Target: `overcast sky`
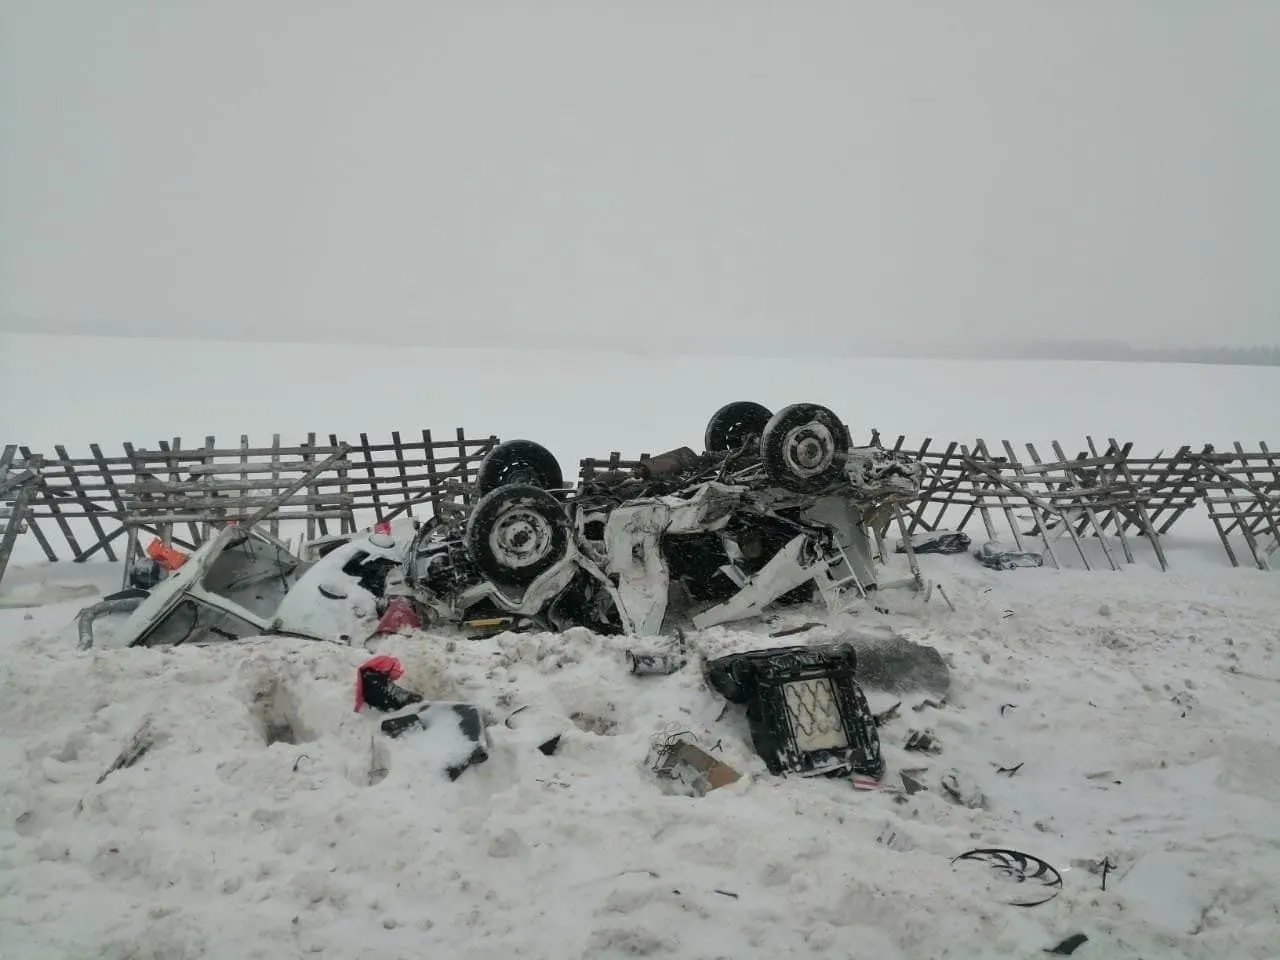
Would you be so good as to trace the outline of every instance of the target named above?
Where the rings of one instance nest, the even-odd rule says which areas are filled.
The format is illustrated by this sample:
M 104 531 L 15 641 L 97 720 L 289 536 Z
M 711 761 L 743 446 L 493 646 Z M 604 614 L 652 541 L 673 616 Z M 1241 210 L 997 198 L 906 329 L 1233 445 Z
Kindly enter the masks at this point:
M 1177 343 L 1245 344 L 1280 341 L 1280 0 L 821 2 L 554 2 L 263 0 L 0 0 L 0 328 L 285 339 L 366 336 L 431 343 L 554 342 L 585 334 L 598 342 L 705 345 L 724 335 L 773 346 L 789 339 L 855 352 L 860 336 L 926 342 L 966 337 L 1109 337 Z

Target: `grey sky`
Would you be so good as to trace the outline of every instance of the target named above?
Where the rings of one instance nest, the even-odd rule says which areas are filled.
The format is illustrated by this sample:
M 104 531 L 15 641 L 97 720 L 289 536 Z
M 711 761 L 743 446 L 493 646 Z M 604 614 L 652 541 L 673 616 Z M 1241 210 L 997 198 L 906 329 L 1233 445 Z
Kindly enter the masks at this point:
M 792 336 L 854 350 L 859 334 L 922 342 L 966 336 L 1091 337 L 1246 344 L 1280 339 L 1280 1 L 834 2 L 349 2 L 0 0 L 0 328 L 285 339 L 360 336 L 457 344 L 562 340 L 587 331 L 597 341 L 707 346 L 726 334 L 772 346 Z

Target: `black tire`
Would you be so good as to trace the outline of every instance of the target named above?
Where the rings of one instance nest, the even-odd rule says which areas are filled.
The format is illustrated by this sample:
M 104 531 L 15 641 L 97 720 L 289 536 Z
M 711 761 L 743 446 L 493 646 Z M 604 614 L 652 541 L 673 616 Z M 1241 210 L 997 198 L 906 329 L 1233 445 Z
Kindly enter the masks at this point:
M 514 484 L 493 490 L 478 501 L 468 518 L 464 538 L 468 556 L 484 574 L 496 583 L 525 586 L 566 557 L 569 545 L 569 519 L 560 503 L 543 489 L 527 484 Z
M 477 486 L 479 494 L 483 496 L 501 487 L 516 484 L 531 485 L 545 490 L 562 489 L 564 485 L 562 468 L 552 453 L 538 443 L 529 440 L 517 439 L 497 444 L 483 459 L 478 469 Z
M 843 422 L 828 408 L 815 404 L 796 404 L 784 408 L 773 415 L 763 432 L 761 439 L 761 455 L 767 474 L 773 482 L 787 489 L 799 492 L 818 492 L 840 480 L 845 471 L 845 457 L 850 445 L 849 431 Z
M 772 412 L 761 404 L 749 401 L 737 401 L 725 405 L 714 413 L 707 424 L 704 439 L 706 452 L 723 452 L 741 447 L 752 437 L 759 437 L 772 416 Z

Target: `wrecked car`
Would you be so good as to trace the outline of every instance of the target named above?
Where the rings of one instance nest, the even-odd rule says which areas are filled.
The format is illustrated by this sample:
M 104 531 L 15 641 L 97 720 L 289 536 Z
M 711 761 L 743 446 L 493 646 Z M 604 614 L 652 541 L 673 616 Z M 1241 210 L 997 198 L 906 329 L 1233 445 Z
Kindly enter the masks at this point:
M 259 528 L 227 524 L 190 557 L 149 588 L 124 590 L 81 612 L 78 623 L 81 649 L 94 645 L 93 622 L 106 614 L 128 613 L 128 618 L 113 631 L 114 646 L 163 646 L 233 640 L 262 635 L 283 635 L 347 643 L 363 641 L 375 628 L 382 612 L 387 573 L 400 567 L 414 532 L 410 521 L 398 528 L 386 523 L 360 534 L 314 543 L 300 555 Z
M 485 616 L 529 617 L 553 630 L 581 624 L 601 632 L 659 635 L 677 609 L 698 629 L 757 616 L 772 604 L 809 602 L 819 596 L 832 611 L 844 611 L 877 587 L 869 530 L 920 491 L 921 466 L 878 445 L 853 447 L 848 429 L 829 408 L 799 403 L 774 413 L 754 402 L 726 404 L 708 423 L 703 455 L 684 447 L 641 461 L 632 474 L 591 478 L 569 489 L 551 452 L 529 440 L 513 440 L 495 447 L 480 466 L 476 490 L 482 495 L 469 512 L 434 518 L 420 529 L 404 566 L 404 586 L 428 620 L 455 622 Z
M 660 635 L 683 619 L 699 629 L 758 616 L 773 605 L 823 601 L 831 611 L 843 611 L 890 584 L 878 584 L 870 537 L 904 504 L 919 496 L 921 465 L 878 444 L 854 447 L 849 429 L 830 409 L 814 404 L 795 404 L 774 412 L 754 402 L 736 402 L 719 409 L 706 425 L 704 453 L 683 447 L 644 460 L 629 474 L 612 473 L 566 486 L 560 465 L 545 447 L 523 438 L 495 445 L 479 466 L 473 505 L 444 504 L 430 520 L 381 523 L 370 531 L 311 542 L 299 555 L 260 531 L 228 525 L 174 571 L 149 588 L 117 595 L 82 616 L 81 646 L 92 644 L 91 621 L 102 612 L 131 612 L 119 639 L 133 645 L 201 642 L 276 633 L 351 643 L 407 625 L 524 621 L 551 631 L 581 625 L 606 634 Z

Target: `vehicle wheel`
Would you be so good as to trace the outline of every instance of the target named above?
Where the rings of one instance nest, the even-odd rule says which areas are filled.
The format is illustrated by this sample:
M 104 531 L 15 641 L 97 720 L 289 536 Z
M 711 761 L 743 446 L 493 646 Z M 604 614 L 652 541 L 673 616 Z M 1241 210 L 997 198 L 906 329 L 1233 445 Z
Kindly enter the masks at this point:
M 517 439 L 498 444 L 484 457 L 478 469 L 477 486 L 479 494 L 483 496 L 500 487 L 515 484 L 524 484 L 545 489 L 561 489 L 564 485 L 562 469 L 555 457 L 548 449 L 531 440 Z
M 761 456 L 770 479 L 782 487 L 799 492 L 817 492 L 839 480 L 845 471 L 845 455 L 849 448 L 849 430 L 829 408 L 814 404 L 795 404 L 778 411 L 765 427 L 761 439 Z
M 766 407 L 758 403 L 747 401 L 737 401 L 725 405 L 713 414 L 707 425 L 704 438 L 706 452 L 722 452 L 740 447 L 753 436 L 759 437 L 772 416 L 772 412 Z
M 514 484 L 491 491 L 477 502 L 466 524 L 465 543 L 468 554 L 481 571 L 495 582 L 522 586 L 530 583 L 565 557 L 568 550 L 569 520 L 562 506 L 546 491 L 532 485 Z

